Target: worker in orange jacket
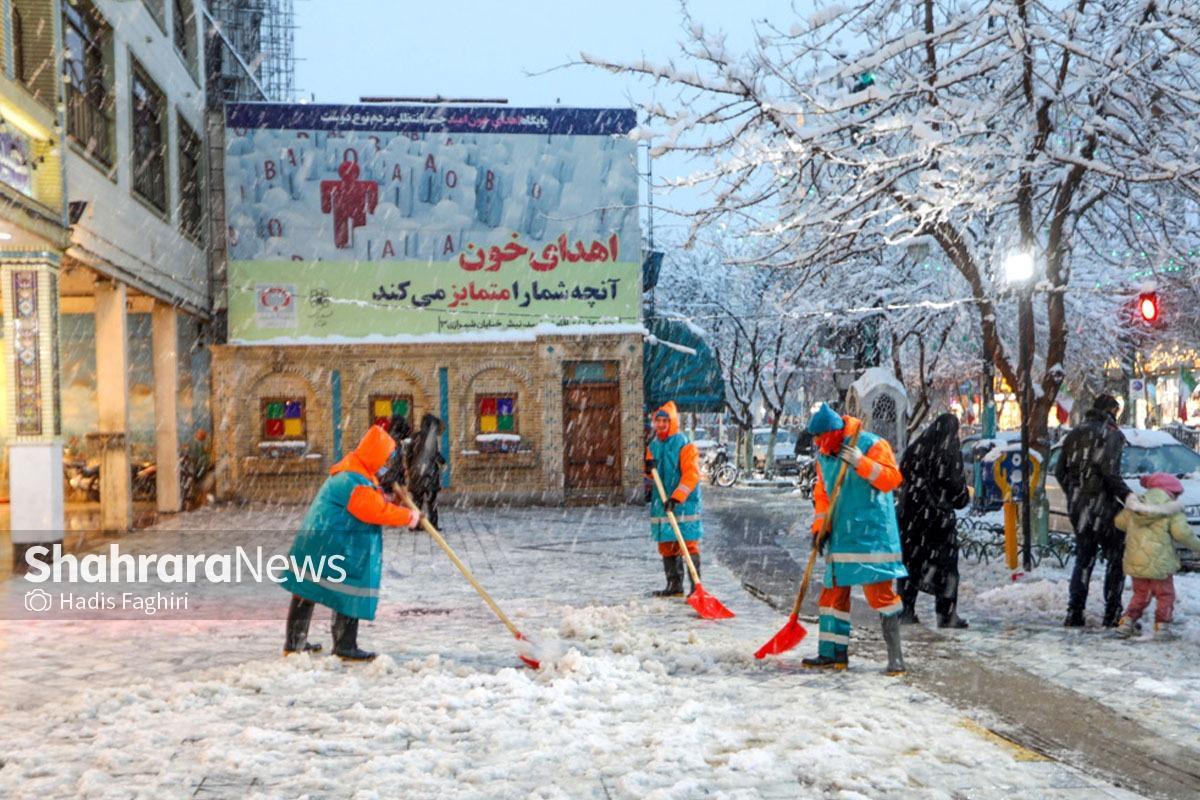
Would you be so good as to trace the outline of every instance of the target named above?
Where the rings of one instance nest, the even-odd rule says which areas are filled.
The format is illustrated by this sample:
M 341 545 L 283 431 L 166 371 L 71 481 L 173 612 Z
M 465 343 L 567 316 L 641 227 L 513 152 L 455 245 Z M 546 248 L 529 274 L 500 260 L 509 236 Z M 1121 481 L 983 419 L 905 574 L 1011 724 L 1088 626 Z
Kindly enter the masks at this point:
M 823 403 L 807 426 L 818 449 L 817 480 L 813 495 L 815 511 L 813 536 L 823 531 L 830 508 L 830 494 L 843 464 L 848 468 L 830 522 L 832 528 L 820 544 L 825 551 L 824 588 L 819 598 L 820 620 L 818 657 L 803 660 L 804 667 L 844 669 L 848 666 L 848 648 L 851 630 L 850 611 L 851 586 L 862 585 L 868 604 L 879 613 L 888 653 L 887 674 L 902 674 L 905 670 L 901 650 L 899 620 L 903 602 L 893 589 L 893 579 L 906 577 L 892 492 L 902 484 L 902 476 L 889 443 L 878 435 L 863 430 L 860 419 L 840 415 Z M 857 431 L 857 443 L 851 443 Z
M 369 661 L 376 655 L 357 646 L 358 621 L 375 619 L 382 571 L 382 528 L 391 527 L 415 529 L 421 520 L 420 512 L 389 502 L 377 481 L 377 475 L 386 465 L 397 444 L 382 427 L 372 426 L 352 452 L 333 466 L 301 524 L 288 556 L 291 566 L 280 584 L 293 595 L 288 614 L 284 654 L 320 651 L 321 645 L 307 642 L 307 634 L 316 602 L 333 610 L 334 654 L 347 661 Z
M 680 430 L 678 412 L 674 403 L 669 401 L 656 411 L 653 417 L 654 434 L 648 444 L 645 457 L 647 475 L 651 468 L 656 468 L 668 497 L 665 505 L 655 488 L 651 498 L 651 532 L 663 561 L 667 587 L 652 593 L 659 597 L 677 597 L 683 595 L 683 555 L 666 515 L 668 509 L 674 514 L 698 575 L 701 567 L 699 546 L 703 533 L 700 479 L 700 462 L 697 448 Z

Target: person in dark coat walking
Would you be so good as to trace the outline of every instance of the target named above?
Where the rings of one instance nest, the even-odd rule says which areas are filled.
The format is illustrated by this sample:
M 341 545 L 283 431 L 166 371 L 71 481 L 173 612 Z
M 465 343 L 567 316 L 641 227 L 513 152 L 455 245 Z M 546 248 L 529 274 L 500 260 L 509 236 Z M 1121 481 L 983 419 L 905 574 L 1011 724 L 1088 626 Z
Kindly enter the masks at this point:
M 409 448 L 407 466 L 408 488 L 413 501 L 427 517 L 433 526 L 440 529 L 437 503 L 437 499 L 441 484 L 442 469 L 446 461 L 440 450 L 440 440 L 443 430 L 443 423 L 440 418 L 427 412 L 422 417 L 418 433 L 414 436 Z
M 1070 598 L 1064 626 L 1082 628 L 1090 578 L 1098 554 L 1102 554 L 1107 563 L 1104 586 L 1105 606 L 1103 621 L 1105 628 L 1118 625 L 1122 610 L 1124 536 L 1115 528 L 1114 519 L 1131 491 L 1121 477 L 1120 466 L 1125 440 L 1115 420 L 1120 407 L 1113 395 L 1103 394 L 1096 398 L 1083 423 L 1070 432 L 1064 440 L 1055 475 L 1066 497 L 1069 516 L 1076 536 L 1076 557 L 1070 584 Z
M 934 595 L 938 628 L 965 628 L 969 626 L 956 612 L 959 580 L 958 561 L 959 553 L 955 510 L 967 507 L 969 499 L 959 437 L 959 423 L 954 415 L 946 413 L 939 416 L 909 445 L 900 463 L 900 470 L 906 479 L 899 492 L 898 514 L 904 563 L 910 577 L 898 579 L 898 588 L 903 602 L 902 623 L 918 623 L 915 606 L 919 590 Z

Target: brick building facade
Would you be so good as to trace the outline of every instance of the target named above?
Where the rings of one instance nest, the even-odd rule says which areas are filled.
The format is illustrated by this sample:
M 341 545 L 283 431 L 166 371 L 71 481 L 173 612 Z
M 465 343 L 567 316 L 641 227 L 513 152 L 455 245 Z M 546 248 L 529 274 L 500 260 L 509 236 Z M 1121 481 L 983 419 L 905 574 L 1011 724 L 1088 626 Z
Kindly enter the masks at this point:
M 310 499 L 334 462 L 352 447 L 375 418 L 380 403 L 394 402 L 408 413 L 415 429 L 424 413 L 431 412 L 447 422 L 441 449 L 449 462 L 442 483 L 449 497 L 467 497 L 472 502 L 634 502 L 642 492 L 642 336 L 637 332 L 578 335 L 539 335 L 526 341 L 458 342 L 451 343 L 278 346 L 227 345 L 214 348 L 213 361 L 218 494 L 223 498 L 299 503 Z M 303 433 L 294 455 L 279 453 L 267 431 L 281 402 Z M 500 421 L 501 432 L 484 419 L 493 399 L 513 413 Z

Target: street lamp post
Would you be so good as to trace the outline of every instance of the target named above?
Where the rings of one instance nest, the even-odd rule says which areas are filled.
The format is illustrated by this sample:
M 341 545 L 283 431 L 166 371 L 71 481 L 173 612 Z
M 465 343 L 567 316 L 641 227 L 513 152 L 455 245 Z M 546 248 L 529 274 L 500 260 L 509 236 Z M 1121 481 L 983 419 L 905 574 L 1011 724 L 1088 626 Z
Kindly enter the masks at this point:
M 1030 460 L 1030 422 L 1033 406 L 1032 373 L 1034 346 L 1034 327 L 1032 301 L 1034 281 L 1035 260 L 1032 246 L 1011 253 L 1005 263 L 1005 271 L 1009 283 L 1019 289 L 1018 304 L 1019 343 L 1018 390 L 1021 420 L 1021 438 L 1020 445 L 1023 493 L 1021 504 L 1021 521 L 1023 532 L 1023 566 L 1026 572 L 1033 570 L 1032 553 L 1032 496 L 1034 488 L 1031 484 L 1032 472 Z

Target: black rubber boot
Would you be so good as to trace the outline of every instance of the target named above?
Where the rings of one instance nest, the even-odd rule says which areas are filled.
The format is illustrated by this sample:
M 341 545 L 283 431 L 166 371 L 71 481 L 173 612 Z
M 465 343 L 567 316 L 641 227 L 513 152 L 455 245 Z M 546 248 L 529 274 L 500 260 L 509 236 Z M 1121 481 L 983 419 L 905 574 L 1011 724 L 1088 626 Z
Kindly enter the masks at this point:
M 653 597 L 683 597 L 683 561 L 681 556 L 669 556 L 662 559 L 666 578 L 666 588 L 652 592 Z
M 900 617 L 901 624 L 919 624 L 920 621 L 915 609 L 917 597 L 917 582 L 910 578 L 902 578 L 897 581 L 897 591 L 901 596 L 903 607 Z
M 1069 610 L 1063 624 L 1066 627 L 1083 627 L 1086 625 L 1083 611 Z
M 689 573 L 689 581 L 691 588 L 688 596 L 695 592 L 696 585 L 696 581 L 701 578 L 701 557 L 699 553 L 697 553 L 691 556 L 696 575 L 694 579 Z
M 307 636 L 310 625 L 315 603 L 297 595 L 293 595 L 289 608 L 286 626 L 285 643 L 283 651 L 284 656 L 299 652 L 315 653 L 322 651 L 322 645 L 307 642 Z
M 894 676 L 905 674 L 906 670 L 902 655 L 899 615 L 893 614 L 891 615 L 881 615 L 881 627 L 887 648 L 888 662 L 883 674 Z
M 969 623 L 965 620 L 958 616 L 956 609 L 956 602 L 948 599 L 938 598 L 937 607 L 937 628 L 961 629 L 965 629 L 969 627 Z M 903 624 L 903 617 L 901 621 Z
M 334 654 L 345 661 L 370 661 L 376 657 L 375 653 L 359 649 L 357 642 L 358 619 L 334 612 L 333 618 Z
M 819 655 L 815 657 L 802 659 L 802 666 L 809 669 L 817 669 L 844 670 L 848 669 L 848 650 L 838 650 L 833 657 Z
M 937 628 L 961 629 L 965 629 L 969 628 L 969 623 L 965 620 L 958 616 L 956 612 L 952 612 L 947 615 L 938 615 Z

